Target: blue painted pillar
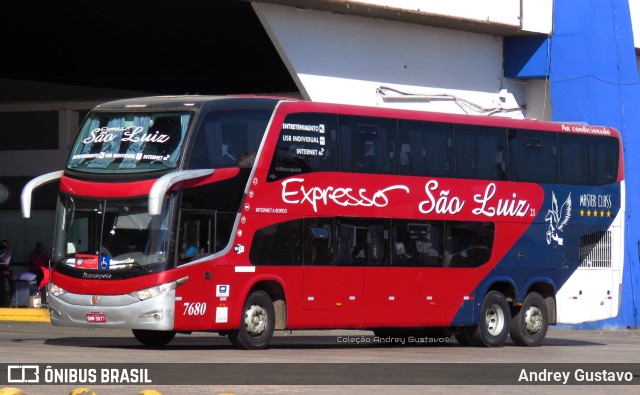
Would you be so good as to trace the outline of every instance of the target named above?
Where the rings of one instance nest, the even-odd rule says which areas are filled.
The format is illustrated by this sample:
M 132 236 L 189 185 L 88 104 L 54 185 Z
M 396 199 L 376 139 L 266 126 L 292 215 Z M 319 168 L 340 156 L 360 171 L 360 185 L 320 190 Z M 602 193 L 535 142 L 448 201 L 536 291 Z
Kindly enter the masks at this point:
M 640 89 L 628 0 L 554 0 L 554 31 L 551 38 L 549 78 L 554 121 L 585 121 L 590 124 L 612 126 L 622 133 L 625 155 L 626 199 L 627 209 L 626 217 L 623 292 L 621 309 L 618 317 L 600 322 L 581 325 L 586 328 L 622 328 L 639 326 L 638 308 L 640 304 Z

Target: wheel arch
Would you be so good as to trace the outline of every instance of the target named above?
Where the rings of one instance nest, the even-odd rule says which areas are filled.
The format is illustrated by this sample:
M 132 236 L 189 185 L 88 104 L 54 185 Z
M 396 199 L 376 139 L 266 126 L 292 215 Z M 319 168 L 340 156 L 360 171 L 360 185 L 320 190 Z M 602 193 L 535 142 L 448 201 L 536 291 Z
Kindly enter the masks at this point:
M 263 278 L 257 278 L 251 285 L 247 287 L 242 299 L 243 303 L 252 292 L 260 290 L 268 294 L 272 301 L 275 313 L 275 330 L 285 329 L 287 320 L 286 307 L 286 292 L 280 278 L 265 277 Z
M 518 293 L 518 288 L 515 282 L 511 278 L 507 277 L 495 277 L 489 282 L 481 294 L 476 296 L 477 299 L 481 306 L 483 298 L 490 292 L 493 291 L 497 291 L 503 294 L 508 303 L 512 305 L 516 303 L 516 297 Z
M 518 303 L 522 303 L 527 295 L 532 292 L 535 292 L 541 295 L 545 301 L 547 307 L 549 323 L 552 324 L 557 324 L 557 317 L 556 300 L 555 296 L 557 290 L 552 280 L 547 278 L 535 278 L 527 285 L 525 293 L 518 295 Z

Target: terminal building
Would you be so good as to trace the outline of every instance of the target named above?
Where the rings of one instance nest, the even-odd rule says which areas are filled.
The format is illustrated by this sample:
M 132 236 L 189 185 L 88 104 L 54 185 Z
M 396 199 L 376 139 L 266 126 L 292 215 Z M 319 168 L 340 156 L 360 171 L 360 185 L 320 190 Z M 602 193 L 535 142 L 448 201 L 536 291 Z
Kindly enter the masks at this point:
M 0 29 L 9 40 L 2 44 L 4 61 L 0 70 L 0 239 L 10 240 L 15 262 L 25 262 L 37 241 L 47 244 L 52 239 L 56 183 L 41 189 L 35 195 L 31 221 L 20 218 L 20 191 L 26 182 L 37 175 L 62 169 L 82 119 L 91 108 L 103 101 L 134 96 L 190 94 L 264 94 L 290 96 L 315 101 L 452 113 L 606 125 L 620 130 L 624 140 L 627 208 L 623 298 L 618 318 L 581 326 L 591 328 L 635 328 L 639 325 L 640 283 L 640 204 L 636 197 L 640 191 L 640 162 L 632 160 L 640 154 L 640 0 L 451 0 L 444 2 L 417 0 L 287 0 L 155 2 L 152 6 L 117 0 L 106 4 L 98 11 L 86 12 L 80 0 L 34 7 L 23 5 L 6 6 L 7 21 Z

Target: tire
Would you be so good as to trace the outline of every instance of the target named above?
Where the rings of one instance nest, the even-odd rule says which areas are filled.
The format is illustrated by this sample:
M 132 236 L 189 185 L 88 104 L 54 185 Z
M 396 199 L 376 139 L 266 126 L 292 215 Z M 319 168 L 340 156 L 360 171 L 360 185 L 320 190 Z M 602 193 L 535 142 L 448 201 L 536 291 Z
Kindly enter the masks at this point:
M 135 338 L 141 343 L 146 346 L 153 347 L 161 347 L 166 345 L 172 341 L 176 334 L 176 331 L 165 331 L 143 330 L 133 329 L 132 331 Z
M 508 303 L 505 298 L 500 292 L 495 291 L 491 291 L 485 296 L 482 307 L 479 322 L 471 338 L 472 344 L 476 346 L 493 347 L 501 347 L 509 336 L 511 316 L 511 311 Z
M 533 347 L 540 346 L 546 335 L 548 328 L 548 309 L 544 299 L 541 295 L 535 292 L 531 292 L 526 297 L 520 310 L 512 319 L 510 327 L 510 336 L 514 343 L 521 346 Z
M 262 290 L 258 290 L 251 293 L 245 302 L 239 329 L 228 332 L 229 339 L 237 348 L 249 350 L 254 349 L 262 349 L 266 348 L 273 335 L 275 326 L 275 312 L 272 300 L 268 294 Z

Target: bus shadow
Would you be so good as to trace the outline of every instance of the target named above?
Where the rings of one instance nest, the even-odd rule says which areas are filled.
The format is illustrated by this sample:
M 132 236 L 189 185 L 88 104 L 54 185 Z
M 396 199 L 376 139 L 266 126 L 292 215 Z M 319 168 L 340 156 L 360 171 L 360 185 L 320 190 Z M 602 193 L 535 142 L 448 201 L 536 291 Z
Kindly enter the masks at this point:
M 372 336 L 275 336 L 269 344 L 269 349 L 310 349 L 372 349 L 427 348 L 452 348 L 463 347 L 452 337 L 447 340 L 429 341 L 420 343 L 415 341 L 394 341 L 390 339 L 377 339 Z M 209 337 L 205 336 L 190 337 L 189 335 L 179 335 L 165 347 L 148 347 L 140 344 L 134 338 L 118 337 L 73 337 L 49 339 L 44 339 L 44 344 L 52 346 L 98 348 L 129 349 L 149 349 L 186 350 L 204 350 L 233 349 L 227 338 L 214 336 Z M 565 347 L 598 346 L 606 345 L 605 343 L 571 339 L 547 338 L 541 347 Z M 509 340 L 505 343 L 505 347 L 519 347 Z M 17 339 L 13 341 L 21 341 Z

